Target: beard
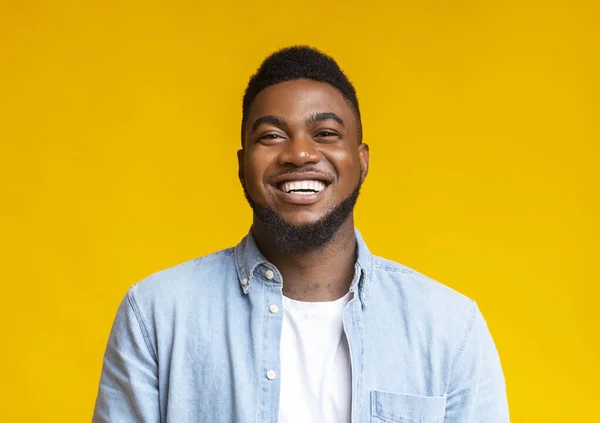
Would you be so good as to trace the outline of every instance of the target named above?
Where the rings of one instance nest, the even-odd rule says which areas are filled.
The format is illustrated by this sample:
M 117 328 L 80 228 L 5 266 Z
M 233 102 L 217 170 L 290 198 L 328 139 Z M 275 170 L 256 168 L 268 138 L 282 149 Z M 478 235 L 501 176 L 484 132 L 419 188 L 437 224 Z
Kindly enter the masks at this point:
M 287 222 L 273 209 L 263 207 L 255 203 L 250 197 L 245 187 L 244 188 L 245 197 L 250 205 L 262 226 L 270 235 L 280 250 L 284 252 L 305 252 L 317 250 L 322 247 L 329 241 L 352 212 L 358 199 L 362 183 L 360 180 L 356 187 L 351 194 L 338 205 L 327 213 L 324 217 L 314 222 L 304 225 L 294 225 Z

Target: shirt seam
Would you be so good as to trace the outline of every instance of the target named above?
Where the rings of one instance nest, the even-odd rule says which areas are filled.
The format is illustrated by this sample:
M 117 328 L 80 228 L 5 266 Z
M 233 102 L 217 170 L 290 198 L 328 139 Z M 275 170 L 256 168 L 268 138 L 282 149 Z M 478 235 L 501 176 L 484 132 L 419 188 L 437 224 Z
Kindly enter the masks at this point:
M 472 306 L 471 312 L 472 316 L 470 318 L 468 327 L 460 345 L 459 351 L 457 352 L 456 356 L 453 360 L 450 370 L 446 388 L 446 395 L 450 385 L 450 382 L 454 369 L 462 355 L 465 349 L 467 343 L 472 332 L 475 321 L 477 317 L 477 306 L 474 300 L 470 299 Z
M 230 250 L 232 249 L 227 249 L 219 251 L 218 251 L 193 259 L 191 260 L 198 262 L 204 261 L 213 257 L 218 257 L 223 256 L 230 257 L 234 255 L 234 253 Z
M 133 287 L 129 290 L 128 301 L 133 311 L 141 331 L 147 348 L 150 354 L 155 361 L 158 362 L 157 355 L 152 347 L 149 334 L 145 325 L 142 318 L 141 313 L 134 298 Z
M 188 264 L 199 264 L 214 257 L 219 257 L 223 256 L 230 257 L 234 254 L 231 250 L 231 248 L 217 251 L 198 257 L 194 257 L 186 261 L 181 262 L 174 265 L 163 270 L 169 270 L 169 269 Z
M 395 272 L 398 272 L 406 274 L 417 275 L 421 275 L 420 273 L 415 271 L 415 270 L 403 268 L 404 267 L 394 267 L 377 264 L 373 264 L 372 266 L 378 269 L 383 270 Z

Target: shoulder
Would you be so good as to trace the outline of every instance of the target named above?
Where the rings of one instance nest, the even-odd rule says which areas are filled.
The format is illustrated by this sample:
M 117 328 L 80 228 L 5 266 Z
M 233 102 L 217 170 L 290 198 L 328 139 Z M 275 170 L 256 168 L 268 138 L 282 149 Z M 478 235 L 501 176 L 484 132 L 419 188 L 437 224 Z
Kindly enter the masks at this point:
M 130 300 L 147 306 L 158 301 L 163 303 L 175 300 L 189 299 L 198 295 L 210 293 L 212 285 L 221 280 L 231 272 L 235 272 L 233 253 L 233 247 L 187 261 L 155 273 L 133 285 L 129 291 Z
M 448 302 L 457 306 L 466 306 L 469 308 L 473 305 L 473 300 L 459 292 L 417 271 L 399 263 L 377 256 L 373 256 L 373 277 L 387 279 L 394 284 L 400 284 L 407 294 L 421 296 L 425 295 L 430 296 L 437 300 Z
M 419 321 L 428 326 L 432 325 L 442 329 L 464 331 L 470 327 L 478 311 L 475 301 L 459 292 L 419 272 L 399 263 L 373 255 L 372 268 L 372 285 L 371 290 L 374 301 L 386 302 L 390 308 L 395 309 L 408 316 L 414 321 Z

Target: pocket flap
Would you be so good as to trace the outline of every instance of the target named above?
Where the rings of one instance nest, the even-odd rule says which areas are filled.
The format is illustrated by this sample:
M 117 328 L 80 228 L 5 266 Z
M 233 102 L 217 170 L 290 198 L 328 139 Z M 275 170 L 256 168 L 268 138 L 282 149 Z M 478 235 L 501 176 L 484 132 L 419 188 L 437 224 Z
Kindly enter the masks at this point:
M 419 422 L 435 423 L 436 422 L 443 422 L 445 413 L 446 397 L 431 397 L 410 395 L 377 391 L 371 391 L 372 408 L 372 412 L 374 416 L 400 422 L 408 420 Z

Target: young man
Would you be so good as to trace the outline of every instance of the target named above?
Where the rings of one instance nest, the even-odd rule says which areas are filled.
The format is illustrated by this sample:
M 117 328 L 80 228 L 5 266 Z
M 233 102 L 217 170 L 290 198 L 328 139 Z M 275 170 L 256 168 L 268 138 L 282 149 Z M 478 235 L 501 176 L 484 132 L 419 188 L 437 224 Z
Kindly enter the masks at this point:
M 372 255 L 354 226 L 353 209 L 369 167 L 369 148 L 362 140 L 361 118 L 355 90 L 333 59 L 309 47 L 290 47 L 268 57 L 250 80 L 243 99 L 242 148 L 238 153 L 240 181 L 254 214 L 251 232 L 235 247 L 159 272 L 131 288 L 118 311 L 108 343 L 93 422 L 274 422 L 354 422 L 488 423 L 509 422 L 505 385 L 498 355 L 485 321 L 473 301 L 402 265 Z

